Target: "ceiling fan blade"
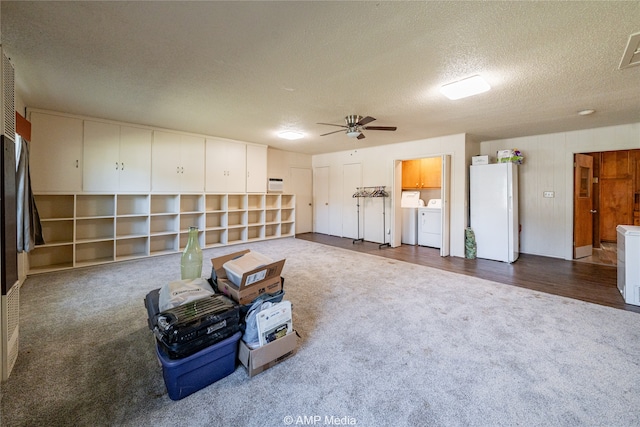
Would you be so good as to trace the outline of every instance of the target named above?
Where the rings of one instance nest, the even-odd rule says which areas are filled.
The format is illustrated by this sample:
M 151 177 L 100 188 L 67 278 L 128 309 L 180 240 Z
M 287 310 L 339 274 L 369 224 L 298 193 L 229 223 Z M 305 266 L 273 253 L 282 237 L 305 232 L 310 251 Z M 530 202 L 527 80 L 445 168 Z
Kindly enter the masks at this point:
M 376 119 L 370 116 L 369 116 L 362 118 L 358 123 L 357 121 L 356 125 L 361 126 L 365 125 L 375 120 L 377 120 Z
M 328 133 L 322 134 L 319 136 L 324 136 L 332 134 L 339 132 L 345 132 L 342 130 L 337 130 L 335 131 L 330 132 Z
M 394 126 L 393 127 L 389 126 L 365 126 L 361 128 L 363 129 L 370 130 L 377 130 L 394 131 L 398 128 Z
M 322 125 L 336 126 L 344 128 L 347 128 L 347 126 L 343 125 L 334 124 L 330 123 L 316 123 Z
M 360 139 L 364 139 L 365 137 L 365 135 L 361 132 L 357 137 L 358 141 Z

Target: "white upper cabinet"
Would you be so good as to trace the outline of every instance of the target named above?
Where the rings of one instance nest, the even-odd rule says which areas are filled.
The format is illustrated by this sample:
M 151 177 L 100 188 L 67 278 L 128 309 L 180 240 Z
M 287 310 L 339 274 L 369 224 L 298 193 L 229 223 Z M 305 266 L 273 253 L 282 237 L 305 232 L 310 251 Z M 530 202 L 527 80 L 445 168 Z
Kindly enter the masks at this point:
M 133 191 L 148 192 L 150 188 L 151 154 L 151 130 L 136 128 L 101 122 L 84 121 L 84 150 L 83 157 L 84 161 L 83 186 L 84 191 Z
M 267 193 L 267 146 L 249 145 L 248 143 L 247 148 L 246 162 L 247 166 L 247 173 L 246 192 L 251 193 Z
M 247 153 L 245 144 L 211 138 L 206 138 L 206 180 L 205 191 L 210 192 L 246 193 L 246 159 Z
M 201 137 L 160 131 L 154 131 L 153 135 L 151 171 L 151 191 L 190 192 L 204 192 L 205 139 Z
M 30 119 L 32 126 L 32 133 L 30 155 L 30 166 L 33 192 L 39 192 L 60 191 L 73 192 L 81 191 L 82 187 L 83 122 L 81 119 L 38 112 L 31 112 Z

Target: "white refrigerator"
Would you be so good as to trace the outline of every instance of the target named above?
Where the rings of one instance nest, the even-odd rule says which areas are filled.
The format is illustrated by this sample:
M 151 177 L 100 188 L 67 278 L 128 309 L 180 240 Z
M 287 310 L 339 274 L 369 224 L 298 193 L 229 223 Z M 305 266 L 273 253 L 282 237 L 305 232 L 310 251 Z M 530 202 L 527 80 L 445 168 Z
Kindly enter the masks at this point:
M 519 255 L 518 187 L 517 165 L 513 163 L 497 163 L 493 164 L 470 166 L 470 226 L 475 235 L 477 252 L 476 257 L 481 258 L 511 263 L 517 260 Z

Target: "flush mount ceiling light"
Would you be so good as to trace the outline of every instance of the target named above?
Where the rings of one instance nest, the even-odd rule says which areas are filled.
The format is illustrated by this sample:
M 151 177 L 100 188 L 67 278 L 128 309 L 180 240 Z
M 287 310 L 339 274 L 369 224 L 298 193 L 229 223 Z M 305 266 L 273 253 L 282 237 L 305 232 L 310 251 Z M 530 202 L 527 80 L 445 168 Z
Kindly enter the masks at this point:
M 304 135 L 300 132 L 294 131 L 284 131 L 277 134 L 281 138 L 291 140 L 295 140 L 303 138 Z
M 479 94 L 490 90 L 490 86 L 481 76 L 477 75 L 445 85 L 440 88 L 440 92 L 451 100 L 455 100 Z
M 590 115 L 596 112 L 595 111 L 594 109 L 584 109 L 584 110 L 577 111 L 579 115 L 584 116 Z

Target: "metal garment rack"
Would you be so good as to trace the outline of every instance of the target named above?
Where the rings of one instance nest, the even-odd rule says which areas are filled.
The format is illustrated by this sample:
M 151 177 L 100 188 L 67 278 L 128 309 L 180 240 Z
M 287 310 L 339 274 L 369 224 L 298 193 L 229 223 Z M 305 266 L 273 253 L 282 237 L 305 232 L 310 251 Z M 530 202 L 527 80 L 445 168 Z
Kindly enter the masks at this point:
M 383 224 L 383 243 L 379 244 L 379 249 L 383 247 L 390 247 L 390 243 L 386 243 L 385 225 L 386 227 L 386 199 L 389 195 L 386 191 L 384 186 L 371 186 L 369 187 L 357 187 L 355 192 L 352 197 L 356 198 L 357 202 L 357 234 L 358 238 L 353 240 L 353 244 L 360 241 L 364 241 L 364 239 L 360 237 L 360 198 L 376 198 L 380 197 L 383 198 L 382 206 Z

